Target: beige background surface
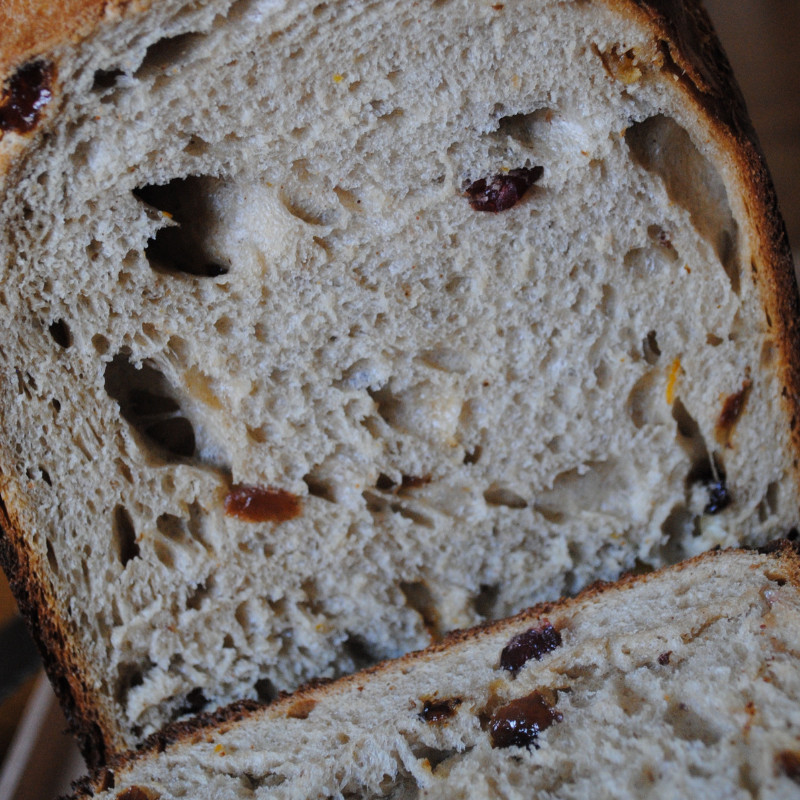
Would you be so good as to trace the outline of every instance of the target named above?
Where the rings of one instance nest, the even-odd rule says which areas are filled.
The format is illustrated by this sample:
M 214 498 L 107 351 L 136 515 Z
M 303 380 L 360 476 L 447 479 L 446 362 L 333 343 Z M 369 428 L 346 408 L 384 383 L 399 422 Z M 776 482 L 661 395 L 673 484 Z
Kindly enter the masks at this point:
M 737 74 L 772 172 L 793 247 L 800 248 L 800 0 L 706 0 L 706 4 Z M 30 681 L 0 706 L 0 760 L 4 755 L 33 687 Z M 14 606 L 4 578 L 0 574 L 0 623 L 14 613 Z

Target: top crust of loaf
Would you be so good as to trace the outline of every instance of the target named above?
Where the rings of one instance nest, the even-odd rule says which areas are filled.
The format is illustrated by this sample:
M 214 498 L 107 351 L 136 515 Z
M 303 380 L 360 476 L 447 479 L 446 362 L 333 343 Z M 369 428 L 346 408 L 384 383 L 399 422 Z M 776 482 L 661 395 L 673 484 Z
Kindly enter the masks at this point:
M 625 592 L 642 583 L 663 579 L 703 563 L 718 560 L 723 566 L 728 559 L 744 557 L 752 561 L 751 569 L 766 569 L 765 564 L 774 561 L 774 565 L 793 586 L 800 589 L 800 549 L 797 544 L 786 540 L 777 540 L 756 551 L 739 550 L 711 551 L 677 565 L 642 575 L 628 574 L 615 583 L 598 582 L 572 598 L 539 604 L 508 619 L 484 624 L 471 629 L 452 632 L 441 641 L 424 649 L 332 681 L 317 681 L 306 685 L 291 694 L 283 693 L 271 704 L 261 704 L 254 701 L 243 701 L 169 725 L 147 739 L 139 750 L 115 756 L 108 763 L 74 785 L 72 794 L 61 800 L 81 800 L 107 788 L 115 770 L 124 770 L 136 761 L 149 758 L 169 748 L 190 745 L 213 733 L 222 733 L 249 719 L 266 712 L 270 717 L 281 718 L 289 708 L 301 700 L 318 701 L 326 695 L 346 692 L 350 686 L 363 684 L 402 671 L 411 664 L 432 659 L 438 654 L 452 648 L 467 647 L 487 636 L 493 636 L 505 630 L 541 623 L 542 619 L 557 613 L 565 617 L 574 610 L 601 599 L 602 595 L 613 592 Z
M 800 361 L 794 355 L 800 351 L 800 307 L 785 227 L 778 210 L 776 196 L 742 99 L 729 65 L 699 0 L 600 0 L 620 13 L 638 17 L 651 32 L 663 59 L 663 69 L 675 75 L 690 102 L 716 138 L 723 143 L 736 167 L 756 230 L 757 257 L 752 264 L 753 275 L 761 285 L 767 314 L 774 330 L 787 417 L 792 420 L 792 441 L 795 454 L 800 453 Z M 33 628 L 51 678 L 89 763 L 102 763 L 113 726 L 90 701 L 90 689 L 81 683 L 81 663 L 69 647 L 70 633 L 61 620 L 48 613 L 51 602 L 46 589 L 31 577 L 39 572 L 24 547 L 25 538 L 14 508 L 7 508 L 0 497 L 0 563 L 7 572 L 21 608 Z M 0 28 L 5 32 L 0 57 L 0 80 L 4 88 L 18 67 L 37 58 L 51 59 L 57 70 L 60 52 L 88 37 L 96 28 L 145 12 L 152 4 L 147 0 L 67 0 L 55 5 L 45 0 L 11 0 L 0 7 Z M 26 149 L 34 147 L 48 127 L 48 118 L 58 112 L 59 102 L 57 77 L 53 101 L 46 107 L 38 128 L 24 136 L 0 134 L 0 186 L 13 179 L 15 162 Z M 163 737 L 187 738 L 200 728 L 221 721 L 214 715 L 168 729 Z M 249 703 L 222 713 L 238 718 L 250 712 Z M 167 740 L 161 739 L 149 747 L 163 747 Z M 461 634 L 455 638 L 468 638 L 474 634 Z

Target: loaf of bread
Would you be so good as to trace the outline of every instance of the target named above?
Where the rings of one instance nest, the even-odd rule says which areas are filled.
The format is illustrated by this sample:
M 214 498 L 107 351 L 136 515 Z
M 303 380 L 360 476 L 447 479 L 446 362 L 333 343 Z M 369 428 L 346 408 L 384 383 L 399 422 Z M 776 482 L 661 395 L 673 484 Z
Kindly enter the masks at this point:
M 447 633 L 639 568 L 674 562 L 715 546 L 762 543 L 798 525 L 798 299 L 783 230 L 768 177 L 719 44 L 696 0 L 440 0 L 436 2 L 269 0 L 80 0 L 55 4 L 2 5 L 0 132 L 0 486 L 4 567 L 43 647 L 54 684 L 90 760 L 132 747 L 173 718 L 242 698 L 266 699 L 315 677 L 329 677 L 421 647 Z
M 262 709 L 244 703 L 176 726 L 151 739 L 145 752 L 122 758 L 83 784 L 72 800 L 93 796 L 97 800 L 242 800 L 253 797 L 304 798 L 541 798 L 795 798 L 800 797 L 800 558 L 785 544 L 769 555 L 737 551 L 711 553 L 665 571 L 590 589 L 574 600 L 539 607 L 510 620 L 455 635 L 438 646 L 324 686 L 308 688 Z

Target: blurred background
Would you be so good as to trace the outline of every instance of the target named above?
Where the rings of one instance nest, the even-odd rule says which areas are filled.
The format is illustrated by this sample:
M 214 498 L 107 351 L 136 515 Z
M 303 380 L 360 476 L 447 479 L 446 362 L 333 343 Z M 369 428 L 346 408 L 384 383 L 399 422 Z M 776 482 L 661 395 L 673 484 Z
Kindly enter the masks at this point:
M 738 77 L 775 182 L 780 203 L 789 231 L 790 241 L 797 255 L 800 245 L 800 47 L 800 0 L 706 0 L 706 5 Z M 37 764 L 36 775 L 26 775 L 27 789 L 10 790 L 2 799 L 51 800 L 59 789 L 46 781 L 49 768 L 57 769 L 58 758 L 67 758 L 61 745 L 51 737 L 63 730 L 63 722 L 48 705 L 48 697 L 41 688 L 35 692 L 35 676 L 28 673 L 10 695 L 0 695 L 0 763 L 7 753 L 15 731 L 30 745 L 35 742 L 36 732 L 19 724 L 29 703 L 27 718 L 50 730 L 47 744 L 52 761 Z M 16 611 L 4 577 L 0 573 L 0 625 L 11 622 Z M 11 665 L 18 656 L 13 646 L 0 641 L 0 672 L 4 661 Z M 18 740 L 16 752 L 21 755 L 23 750 Z
M 775 183 L 780 204 L 789 232 L 790 241 L 796 255 L 800 249 L 800 47 L 800 0 L 705 0 L 706 7 L 716 27 L 742 89 Z

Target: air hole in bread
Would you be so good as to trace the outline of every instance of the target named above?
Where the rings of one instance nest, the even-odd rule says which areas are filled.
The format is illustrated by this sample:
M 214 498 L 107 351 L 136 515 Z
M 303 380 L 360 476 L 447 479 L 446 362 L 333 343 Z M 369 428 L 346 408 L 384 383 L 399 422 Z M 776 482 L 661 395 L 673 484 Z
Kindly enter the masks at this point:
M 436 527 L 432 518 L 416 509 L 400 503 L 394 503 L 389 506 L 391 511 L 419 526 L 428 528 L 432 530 Z
M 456 755 L 458 751 L 454 749 L 448 748 L 443 749 L 429 746 L 421 742 L 410 742 L 410 749 L 412 753 L 423 765 L 427 762 L 427 767 L 434 772 L 438 766 L 448 759 Z M 401 797 L 409 798 L 414 795 L 404 793 Z M 410 787 L 413 785 L 416 789 L 416 782 L 409 781 Z
M 181 408 L 163 374 L 153 364 L 145 363 L 138 368 L 129 361 L 125 352 L 120 352 L 107 364 L 105 374 L 105 388 L 110 397 L 118 402 L 122 417 L 131 425 L 140 446 L 158 461 L 184 460 L 195 455 L 196 447 L 195 433 L 191 422 L 181 414 Z
M 720 175 L 708 159 L 697 149 L 688 133 L 673 120 L 663 115 L 657 115 L 632 125 L 626 132 L 625 137 L 634 161 L 663 180 L 669 198 L 689 212 L 694 227 L 711 245 L 728 277 L 733 291 L 738 294 L 740 286 L 738 262 L 738 228 L 733 216 L 725 186 Z
M 160 185 L 153 184 L 136 188 L 133 193 L 140 201 L 161 214 L 162 225 L 148 242 L 144 253 L 154 271 L 170 274 L 187 274 L 192 276 L 213 278 L 226 274 L 231 267 L 225 255 L 219 252 L 214 242 L 213 232 L 217 220 L 210 194 L 221 184 L 217 180 L 200 176 L 191 176 L 186 178 L 177 178 L 166 184 Z
M 601 292 L 600 310 L 603 315 L 610 319 L 614 319 L 616 312 L 616 290 L 608 284 L 603 284 Z
M 410 582 L 400 582 L 400 589 L 404 596 L 407 606 L 418 613 L 425 629 L 431 639 L 435 640 L 441 637 L 440 622 L 440 616 L 434 596 L 426 582 L 422 580 Z
M 506 487 L 493 485 L 483 492 L 484 501 L 489 505 L 502 506 L 514 509 L 522 509 L 526 508 L 528 504 L 526 500 L 514 491 Z
M 134 78 L 139 79 L 145 78 L 158 73 L 170 67 L 176 67 L 190 55 L 195 46 L 205 38 L 203 34 L 189 32 L 171 37 L 166 37 L 155 42 L 148 47 L 138 68 L 134 74 Z
M 59 575 L 59 564 L 52 546 L 50 539 L 47 539 L 46 544 L 46 555 L 49 567 L 54 575 Z
M 707 747 L 714 745 L 720 740 L 721 734 L 714 726 L 710 718 L 695 711 L 688 703 L 680 702 L 672 702 L 666 712 L 665 720 L 672 728 L 674 735 L 679 739 L 689 742 L 700 742 Z
M 265 703 L 269 703 L 276 699 L 278 695 L 278 691 L 274 684 L 268 678 L 261 678 L 255 682 L 254 687 L 257 699 L 261 702 Z
M 193 134 L 182 150 L 188 155 L 194 157 L 198 157 L 206 155 L 210 149 L 210 144 L 197 134 Z
M 612 372 L 607 363 L 603 358 L 595 366 L 593 372 L 595 377 L 597 389 L 607 389 L 609 386 L 612 379 Z
M 475 612 L 485 619 L 490 619 L 496 617 L 496 609 L 500 591 L 499 584 L 481 584 L 478 592 L 473 599 L 472 603 Z
M 64 349 L 68 349 L 72 343 L 72 337 L 70 329 L 66 321 L 62 319 L 58 319 L 50 324 L 48 330 L 55 343 Z
M 675 248 L 673 243 L 671 234 L 658 225 L 655 224 L 648 226 L 647 235 L 665 257 L 669 260 L 674 262 L 679 260 L 679 254 Z
M 470 450 L 466 450 L 463 459 L 463 463 L 467 465 L 477 464 L 480 460 L 483 452 L 481 445 L 477 445 Z
M 627 411 L 636 428 L 641 429 L 650 422 L 653 416 L 653 406 L 656 401 L 661 399 L 661 391 L 656 391 L 660 386 L 658 380 L 658 373 L 653 370 L 647 370 L 636 382 L 629 393 L 626 404 Z
M 777 482 L 771 482 L 767 487 L 766 491 L 764 496 L 759 504 L 758 511 L 759 519 L 762 523 L 767 521 L 770 517 L 778 513 L 780 497 L 780 484 Z
M 565 516 L 564 512 L 557 508 L 551 507 L 545 504 L 537 503 L 534 506 L 534 511 L 543 517 L 547 521 L 554 524 L 558 524 L 563 523 Z
M 687 479 L 689 483 L 707 479 L 713 474 L 709 452 L 704 438 L 697 422 L 688 411 L 680 398 L 676 398 L 672 407 L 672 415 L 677 427 L 677 439 L 682 448 L 688 455 L 691 463 L 691 467 Z
M 146 658 L 144 664 L 138 663 L 130 663 L 124 662 L 120 663 L 117 669 L 116 694 L 116 698 L 120 704 L 124 702 L 131 689 L 143 685 L 145 673 L 155 666 L 149 658 Z
M 348 632 L 342 646 L 343 651 L 352 663 L 353 671 L 362 669 L 376 662 L 377 660 L 376 654 L 372 652 L 367 643 L 366 639 L 360 635 Z
M 302 478 L 307 487 L 309 495 L 315 497 L 334 503 L 336 502 L 335 490 L 332 484 L 328 481 L 319 476 L 312 473 L 308 473 Z
M 112 89 L 116 86 L 118 78 L 125 74 L 122 69 L 109 69 L 107 70 L 98 70 L 94 73 L 92 87 L 92 91 L 98 93 L 103 93 L 108 90 Z
M 642 349 L 644 358 L 647 364 L 652 366 L 656 364 L 661 355 L 661 351 L 658 344 L 656 332 L 655 330 L 650 330 L 642 342 Z
M 202 710 L 207 705 L 208 701 L 200 687 L 196 687 L 187 693 L 184 700 L 177 713 L 181 716 L 185 714 L 196 714 Z
M 211 595 L 214 582 L 213 575 L 210 575 L 205 582 L 197 584 L 191 594 L 187 597 L 186 604 L 186 608 L 196 610 L 200 609 L 204 601 Z
M 129 513 L 123 505 L 118 505 L 114 508 L 112 523 L 112 541 L 121 564 L 124 568 L 133 558 L 137 558 L 140 554 L 133 522 Z

